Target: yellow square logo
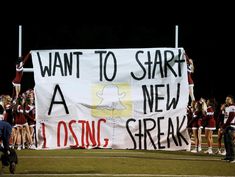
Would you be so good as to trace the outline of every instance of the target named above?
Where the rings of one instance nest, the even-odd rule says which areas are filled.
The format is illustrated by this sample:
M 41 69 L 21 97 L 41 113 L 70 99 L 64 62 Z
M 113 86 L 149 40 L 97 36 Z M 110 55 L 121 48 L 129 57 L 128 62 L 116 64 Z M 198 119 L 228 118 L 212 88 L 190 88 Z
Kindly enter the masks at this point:
M 130 85 L 126 83 L 120 83 L 116 84 L 103 84 L 95 85 L 92 89 L 92 95 L 93 103 L 91 104 L 95 105 L 95 109 L 92 109 L 92 116 L 97 117 L 107 118 L 109 117 L 113 118 L 122 117 L 130 117 L 132 114 L 132 109 L 131 90 Z

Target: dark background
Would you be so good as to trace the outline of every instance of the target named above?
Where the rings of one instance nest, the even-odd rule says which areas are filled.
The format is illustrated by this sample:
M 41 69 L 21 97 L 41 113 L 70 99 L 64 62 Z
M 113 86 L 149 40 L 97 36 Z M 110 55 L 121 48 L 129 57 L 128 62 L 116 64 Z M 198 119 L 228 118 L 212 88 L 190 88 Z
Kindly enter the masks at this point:
M 72 21 L 66 24 L 56 23 L 36 23 L 38 24 L 18 23 L 6 24 L 1 30 L 1 58 L 0 81 L 0 94 L 12 94 L 12 86 L 11 82 L 15 75 L 15 61 L 18 55 L 18 25 L 22 24 L 22 54 L 25 55 L 31 50 L 50 49 L 84 49 L 107 48 L 137 48 L 160 47 L 174 47 L 175 43 L 175 25 L 179 25 L 179 47 L 183 47 L 186 51 L 190 58 L 194 59 L 195 68 L 195 72 L 193 76 L 195 84 L 195 93 L 196 99 L 203 97 L 215 97 L 219 102 L 223 102 L 227 94 L 235 95 L 234 84 L 234 31 L 235 33 L 233 21 L 215 20 L 211 20 L 209 17 L 200 22 L 196 17 L 189 20 L 171 20 L 161 23 L 156 19 L 145 22 L 141 21 L 127 20 L 123 21 L 119 20 L 115 23 L 108 23 L 93 21 L 82 22 L 80 21 Z M 22 92 L 29 88 L 34 88 L 33 73 L 24 73 L 22 84 Z M 24 67 L 31 67 L 33 63 L 29 59 Z

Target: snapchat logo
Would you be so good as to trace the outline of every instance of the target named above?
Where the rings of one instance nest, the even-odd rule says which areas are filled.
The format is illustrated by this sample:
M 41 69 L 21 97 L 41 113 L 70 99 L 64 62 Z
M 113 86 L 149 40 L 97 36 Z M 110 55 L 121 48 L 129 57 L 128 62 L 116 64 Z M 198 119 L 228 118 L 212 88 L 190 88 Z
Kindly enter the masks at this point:
M 130 117 L 132 112 L 131 90 L 129 84 L 119 84 L 121 83 L 117 84 L 95 85 L 92 90 L 93 100 L 93 105 L 95 105 L 95 109 L 92 109 L 92 115 L 95 117 L 100 117 L 104 118 L 109 117 L 115 118 L 116 117 Z

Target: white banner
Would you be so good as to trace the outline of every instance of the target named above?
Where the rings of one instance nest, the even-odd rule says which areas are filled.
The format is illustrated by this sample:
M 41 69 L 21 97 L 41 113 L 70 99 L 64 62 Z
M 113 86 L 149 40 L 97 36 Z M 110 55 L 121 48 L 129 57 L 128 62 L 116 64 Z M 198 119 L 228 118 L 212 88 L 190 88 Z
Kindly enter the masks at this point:
M 36 106 L 36 129 L 38 144 L 38 149 L 90 148 L 136 149 L 163 150 L 182 150 L 187 148 L 190 140 L 186 128 L 187 124 L 186 109 L 189 94 L 187 76 L 187 70 L 183 48 L 143 48 L 139 49 L 97 49 L 87 50 L 83 49 L 65 50 L 45 50 L 31 51 L 33 63 L 35 84 Z

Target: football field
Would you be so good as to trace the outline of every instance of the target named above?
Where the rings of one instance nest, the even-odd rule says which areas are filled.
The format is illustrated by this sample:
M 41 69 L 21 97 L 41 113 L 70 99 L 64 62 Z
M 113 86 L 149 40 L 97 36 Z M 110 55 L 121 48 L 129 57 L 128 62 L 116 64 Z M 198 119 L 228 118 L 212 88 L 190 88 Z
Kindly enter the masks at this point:
M 36 177 L 43 176 L 64 176 L 68 177 L 77 176 L 165 176 L 163 177 L 172 176 L 193 176 L 191 177 L 200 176 L 235 176 L 235 165 L 221 160 L 224 157 L 220 155 L 209 155 L 202 152 L 198 153 L 194 153 L 183 151 L 162 151 L 158 150 L 154 151 L 136 150 L 122 150 L 100 149 L 71 149 L 67 150 L 25 150 L 17 151 L 19 162 L 16 167 L 16 171 L 14 175 L 9 174 L 8 168 L 4 169 L 4 174 L 1 176 L 32 176 Z

